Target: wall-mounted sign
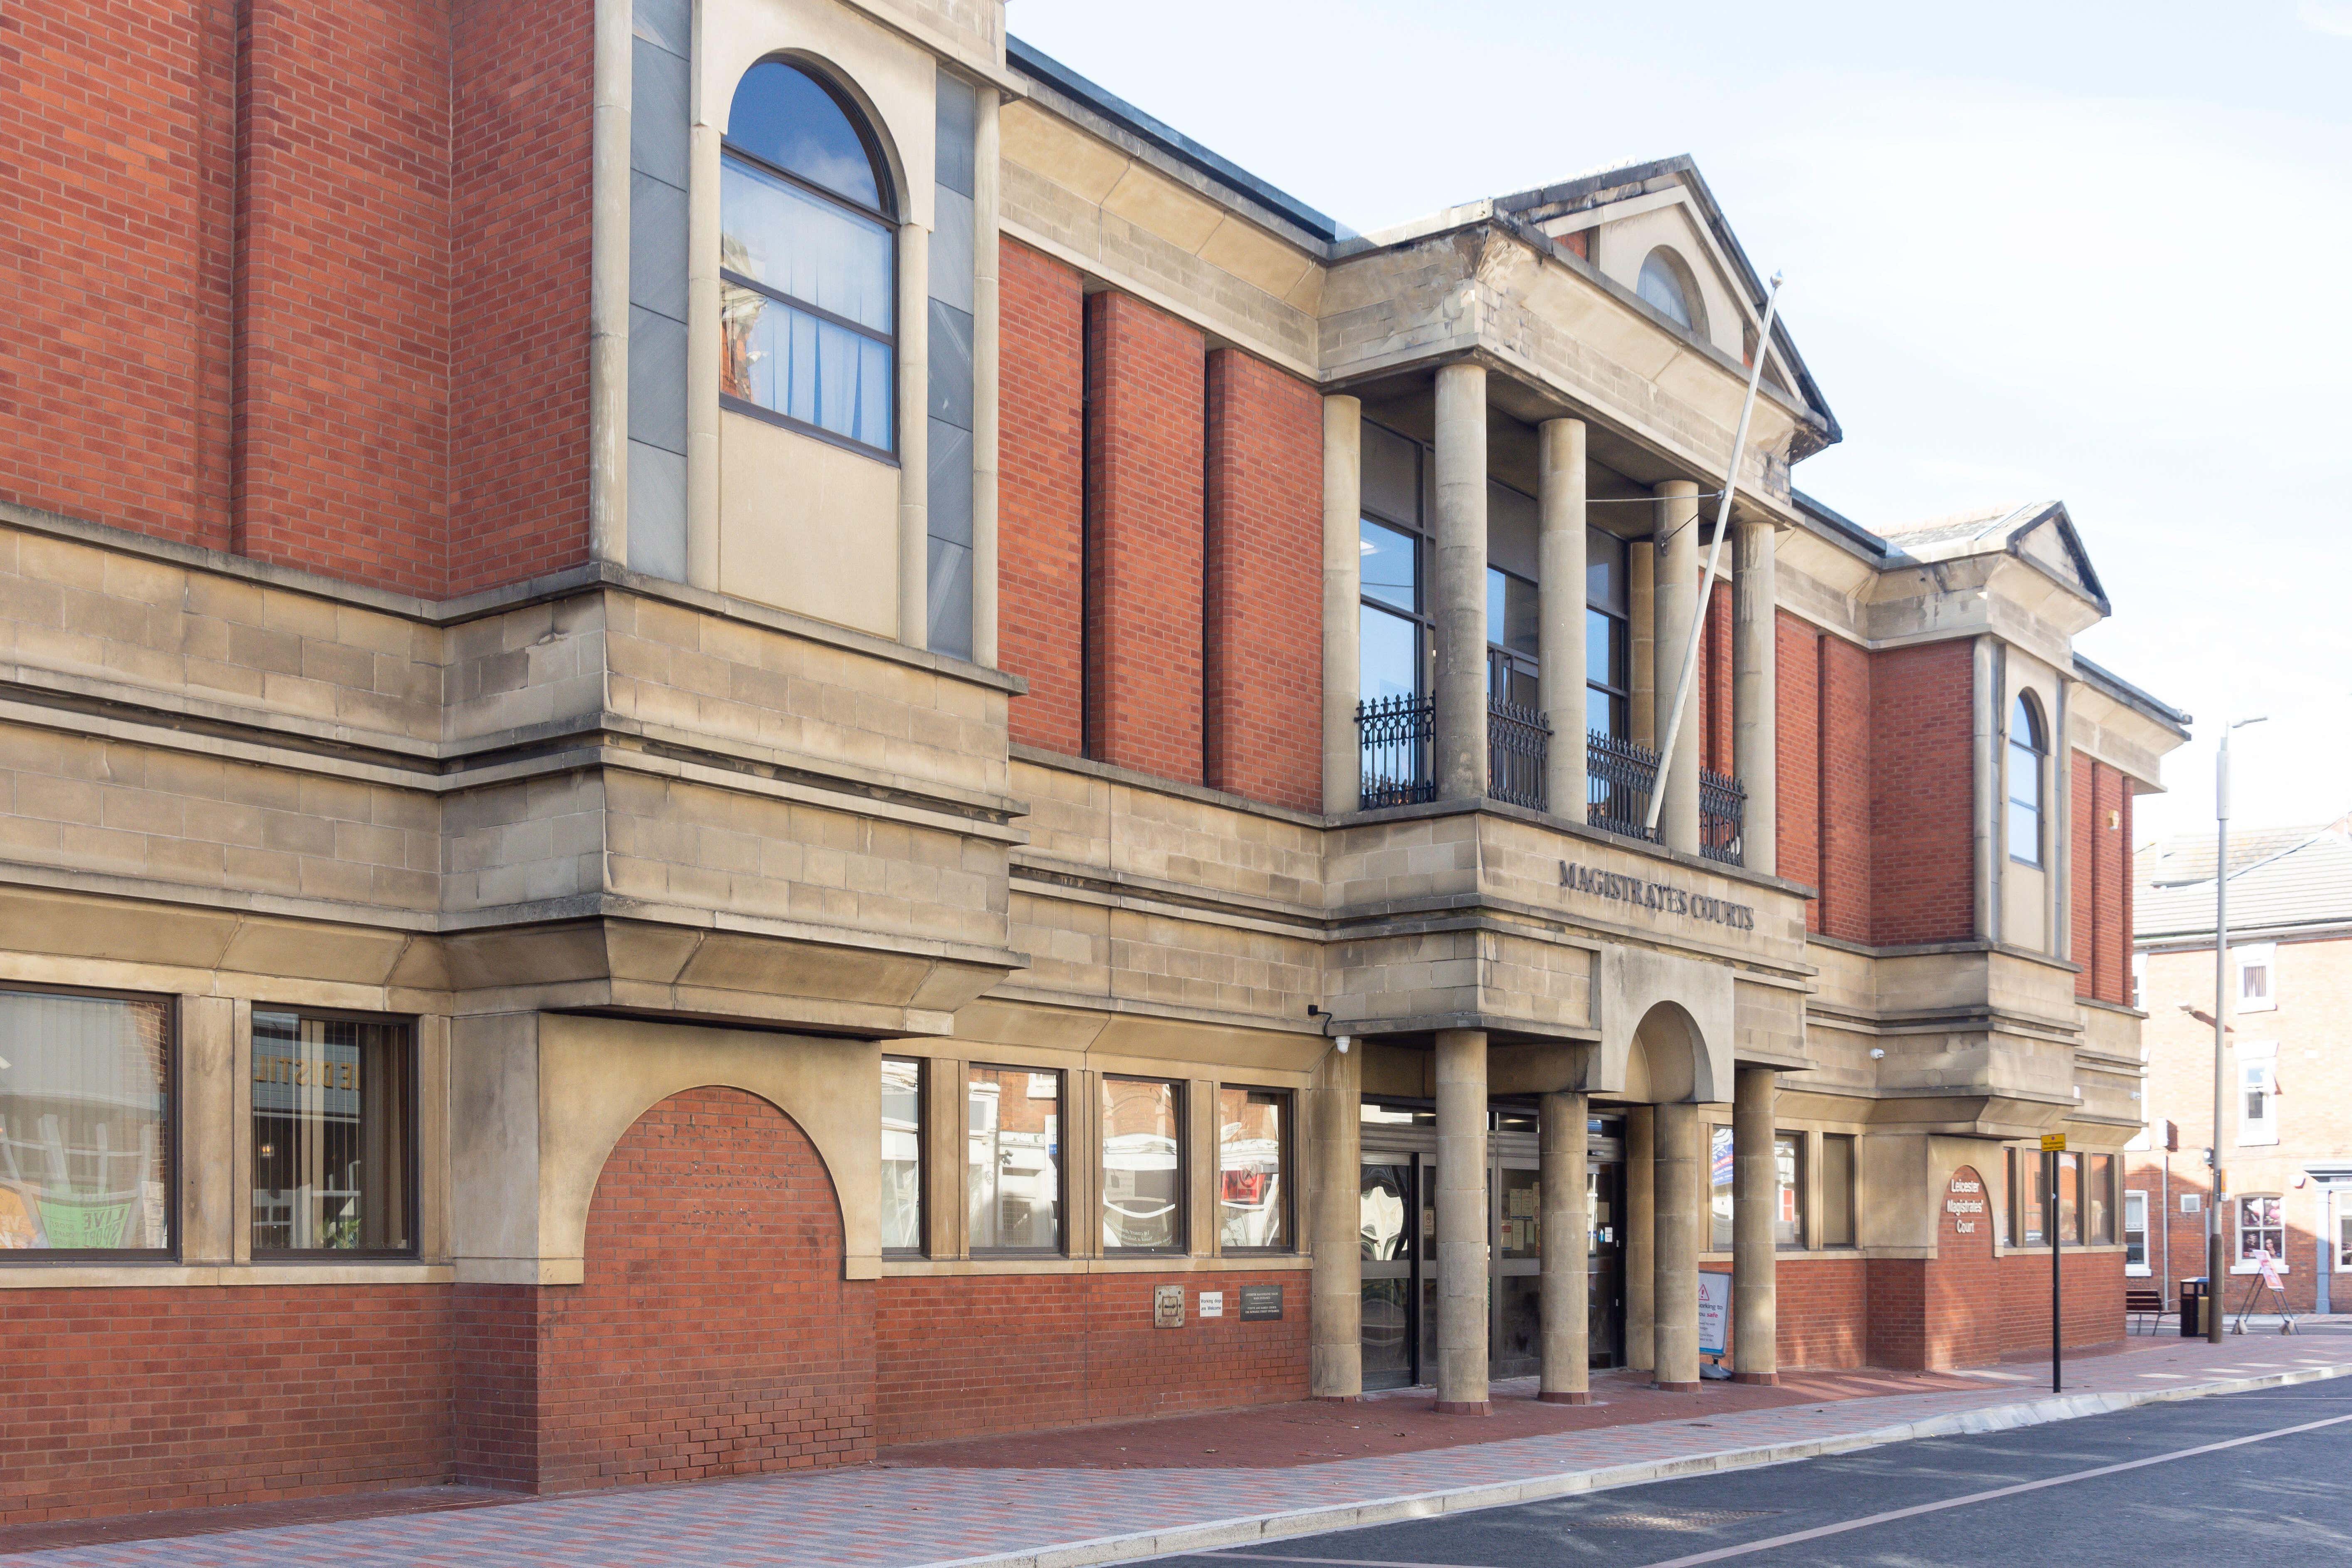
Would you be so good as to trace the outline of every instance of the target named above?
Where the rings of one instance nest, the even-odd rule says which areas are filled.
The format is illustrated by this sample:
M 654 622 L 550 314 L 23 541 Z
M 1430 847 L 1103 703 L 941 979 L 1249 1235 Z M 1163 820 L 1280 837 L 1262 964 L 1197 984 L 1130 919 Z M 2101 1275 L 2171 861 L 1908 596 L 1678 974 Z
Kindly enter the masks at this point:
M 1946 1206 L 1947 1212 L 1953 1216 L 1957 1234 L 1972 1235 L 1977 1232 L 1987 1211 L 1980 1181 L 1956 1176 L 1949 1184 Z
M 1737 904 L 1663 883 L 1647 881 L 1564 860 L 1560 862 L 1560 884 L 1571 892 L 1738 930 L 1754 930 L 1756 914 L 1751 906 Z
M 2040 1136 L 2041 1150 L 2044 1152 L 2063 1152 L 2066 1149 L 2066 1136 L 2063 1133 L 2046 1133 Z
M 1184 1323 L 1184 1288 L 1181 1285 L 1160 1285 L 1154 1287 L 1153 1306 L 1153 1323 L 1155 1328 L 1168 1329 L 1181 1328 Z
M 1250 1285 L 1240 1288 L 1239 1316 L 1242 1321 L 1277 1321 L 1283 1318 L 1284 1289 L 1281 1285 Z
M 1199 1294 L 1199 1314 L 1202 1319 L 1222 1318 L 1223 1314 L 1223 1292 L 1202 1290 Z

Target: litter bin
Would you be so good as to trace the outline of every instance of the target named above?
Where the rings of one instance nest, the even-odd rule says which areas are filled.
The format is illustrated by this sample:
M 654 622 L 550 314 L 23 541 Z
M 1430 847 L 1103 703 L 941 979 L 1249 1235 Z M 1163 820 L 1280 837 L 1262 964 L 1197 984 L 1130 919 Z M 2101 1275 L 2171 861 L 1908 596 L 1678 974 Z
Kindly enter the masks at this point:
M 2179 1319 L 2181 1337 L 2192 1339 L 2204 1338 L 2206 1331 L 2203 1316 L 2207 1297 L 2206 1292 L 2207 1279 L 2182 1279 L 2180 1286 Z

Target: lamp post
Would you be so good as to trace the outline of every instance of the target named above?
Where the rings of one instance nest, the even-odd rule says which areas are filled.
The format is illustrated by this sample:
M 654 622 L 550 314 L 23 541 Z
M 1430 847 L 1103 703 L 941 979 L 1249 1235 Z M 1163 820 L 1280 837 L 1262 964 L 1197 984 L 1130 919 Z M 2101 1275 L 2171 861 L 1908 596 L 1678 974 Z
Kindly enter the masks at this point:
M 2227 850 L 2230 807 L 2230 737 L 2235 729 L 2264 721 L 2267 716 L 2255 716 L 2224 723 L 2217 750 L 2216 795 L 2217 845 L 2216 858 L 2216 931 L 2211 1188 L 2207 1215 L 2208 1271 L 2204 1324 L 2208 1341 L 2218 1345 L 2222 1339 L 2221 1299 L 2225 1273 L 2225 1241 L 2221 1215 L 2227 1194 L 2224 1176 L 2225 1039 L 2228 1005 L 2227 963 Z

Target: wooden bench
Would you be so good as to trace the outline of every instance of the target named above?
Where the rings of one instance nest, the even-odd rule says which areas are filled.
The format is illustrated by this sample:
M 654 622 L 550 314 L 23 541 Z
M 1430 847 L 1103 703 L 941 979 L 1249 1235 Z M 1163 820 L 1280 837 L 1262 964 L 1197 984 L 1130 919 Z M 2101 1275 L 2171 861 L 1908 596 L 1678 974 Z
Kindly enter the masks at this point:
M 2126 1288 L 2125 1305 L 2129 1331 L 2137 1333 L 2138 1321 L 2144 1317 L 2152 1320 L 2151 1332 L 2160 1331 L 2163 1319 L 2175 1314 L 2159 1290 L 2148 1288 Z

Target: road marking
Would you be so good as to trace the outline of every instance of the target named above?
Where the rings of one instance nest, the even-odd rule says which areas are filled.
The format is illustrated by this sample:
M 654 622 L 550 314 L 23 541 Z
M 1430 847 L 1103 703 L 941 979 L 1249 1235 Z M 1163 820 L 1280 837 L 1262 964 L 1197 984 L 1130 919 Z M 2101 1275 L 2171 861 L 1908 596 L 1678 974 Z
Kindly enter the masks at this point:
M 1686 1568 L 1854 1531 L 1883 1523 L 2073 1483 L 2352 1422 L 2351 1414 L 2159 1455 L 1872 1515 L 1867 1517 L 1654 1563 L 1647 1568 Z

